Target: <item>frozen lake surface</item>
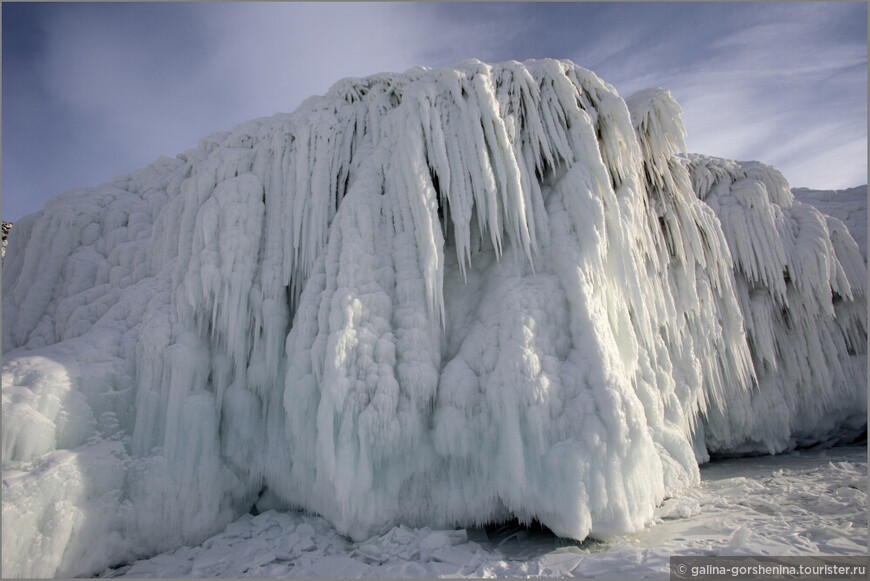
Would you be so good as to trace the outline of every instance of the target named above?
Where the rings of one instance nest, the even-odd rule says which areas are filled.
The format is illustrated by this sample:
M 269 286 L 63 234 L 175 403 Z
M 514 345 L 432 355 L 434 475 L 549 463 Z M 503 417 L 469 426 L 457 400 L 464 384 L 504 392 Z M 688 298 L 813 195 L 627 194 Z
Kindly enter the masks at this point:
M 667 577 L 670 555 L 792 555 L 811 554 L 850 555 L 867 553 L 867 449 L 864 445 L 802 451 L 776 456 L 717 460 L 702 467 L 702 484 L 664 502 L 656 511 L 655 521 L 641 532 L 605 540 L 572 541 L 558 538 L 546 531 L 511 527 L 465 530 L 412 529 L 402 526 L 358 544 L 337 533 L 325 519 L 297 512 L 267 511 L 256 516 L 247 514 L 199 546 L 181 548 L 107 572 L 104 576 L 153 577 L 382 577 L 386 578 L 570 576 L 589 577 Z

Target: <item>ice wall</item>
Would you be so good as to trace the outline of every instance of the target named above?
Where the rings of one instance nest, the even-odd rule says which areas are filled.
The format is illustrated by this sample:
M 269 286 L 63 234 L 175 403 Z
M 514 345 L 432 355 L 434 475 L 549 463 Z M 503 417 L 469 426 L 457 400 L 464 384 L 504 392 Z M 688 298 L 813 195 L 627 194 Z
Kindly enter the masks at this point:
M 851 235 L 858 244 L 866 263 L 867 259 L 868 225 L 868 215 L 867 211 L 868 189 L 867 184 L 843 190 L 814 190 L 806 188 L 792 188 L 792 193 L 798 201 L 812 205 L 821 211 L 825 215 L 837 218 L 845 224 Z
M 736 288 L 760 389 L 708 416 L 706 440 L 710 452 L 729 454 L 754 451 L 778 452 L 824 439 L 848 438 L 850 434 L 859 434 L 866 424 L 866 364 L 867 316 L 865 295 L 867 272 L 860 248 L 839 219 L 821 214 L 815 207 L 796 201 L 782 175 L 758 162 L 742 163 L 694 155 L 686 161 L 697 195 L 717 214 L 735 262 Z
M 770 167 L 677 155 L 684 146 L 679 107 L 665 90 L 646 90 L 625 101 L 596 75 L 565 60 L 489 65 L 469 60 L 452 69 L 426 69 L 340 81 L 325 96 L 309 99 L 293 114 L 252 121 L 202 140 L 197 148 L 101 186 L 58 196 L 39 213 L 16 222 L 3 270 L 3 576 L 89 575 L 112 564 L 201 540 L 258 503 L 315 511 L 358 540 L 396 525 L 463 526 L 510 518 L 538 519 L 559 534 L 580 539 L 639 529 L 665 496 L 698 482 L 698 464 L 712 452 L 779 451 L 803 443 L 846 436 L 866 421 L 866 266 L 844 227 L 793 201 L 781 176 Z

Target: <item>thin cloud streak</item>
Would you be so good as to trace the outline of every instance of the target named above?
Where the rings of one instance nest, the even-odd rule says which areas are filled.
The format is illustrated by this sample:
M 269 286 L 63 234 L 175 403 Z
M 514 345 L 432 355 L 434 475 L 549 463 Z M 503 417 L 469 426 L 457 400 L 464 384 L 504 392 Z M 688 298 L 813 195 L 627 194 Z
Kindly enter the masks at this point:
M 840 30 L 841 26 L 824 7 L 810 4 L 784 11 L 778 6 L 768 13 L 755 6 L 730 18 L 742 18 L 709 32 L 709 40 L 702 46 L 691 47 L 707 56 L 668 70 L 653 64 L 664 57 L 657 48 L 642 52 L 643 39 L 628 49 L 640 52 L 640 62 L 614 72 L 612 81 L 618 88 L 657 85 L 670 89 L 683 108 L 689 150 L 735 159 L 756 159 L 778 167 L 793 185 L 820 188 L 845 188 L 866 182 L 866 129 L 867 93 L 866 26 L 859 38 L 831 38 L 831 30 Z M 633 75 L 638 66 L 652 74 Z M 828 151 L 836 151 L 843 158 L 836 162 Z M 814 162 L 821 156 L 828 161 L 824 164 Z M 861 11 L 866 22 L 866 5 Z
M 320 4 L 269 4 L 252 11 L 247 4 L 203 4 L 187 5 L 62 5 L 39 22 L 45 41 L 38 59 L 15 79 L 18 88 L 25 82 L 38 84 L 45 92 L 38 102 L 42 112 L 53 110 L 49 118 L 32 108 L 27 99 L 16 109 L 7 96 L 10 82 L 4 83 L 4 110 L 27 113 L 28 123 L 4 123 L 6 138 L 4 184 L 7 195 L 3 208 L 4 217 L 14 220 L 41 207 L 28 199 L 48 197 L 76 187 L 97 185 L 116 175 L 141 168 L 164 154 L 172 156 L 196 145 L 199 139 L 215 131 L 226 130 L 247 119 L 295 109 L 304 98 L 324 91 L 341 76 L 360 72 L 377 72 L 379 64 L 409 68 L 414 63 L 406 58 L 388 58 L 403 53 L 398 43 L 410 44 L 410 39 L 386 32 L 403 29 L 403 23 L 390 16 L 391 5 L 379 5 L 377 11 L 362 5 Z M 386 40 L 365 43 L 365 29 Z M 20 153 L 21 136 L 29 137 L 35 142 Z
M 866 182 L 867 60 L 866 5 L 855 3 L 712 4 L 266 3 L 196 3 L 192 4 L 144 4 L 48 5 L 4 10 L 4 167 L 4 217 L 15 219 L 40 207 L 45 198 L 76 186 L 95 185 L 118 174 L 138 169 L 163 155 L 177 155 L 214 131 L 227 130 L 246 119 L 293 111 L 306 97 L 323 93 L 342 77 L 404 71 L 416 65 L 448 66 L 470 57 L 492 62 L 548 57 L 567 58 L 591 69 L 625 95 L 649 86 L 667 87 L 683 107 L 689 150 L 736 159 L 755 159 L 778 166 L 794 186 L 842 188 Z M 29 10 L 34 14 L 29 53 L 9 45 L 7 12 L 15 18 Z

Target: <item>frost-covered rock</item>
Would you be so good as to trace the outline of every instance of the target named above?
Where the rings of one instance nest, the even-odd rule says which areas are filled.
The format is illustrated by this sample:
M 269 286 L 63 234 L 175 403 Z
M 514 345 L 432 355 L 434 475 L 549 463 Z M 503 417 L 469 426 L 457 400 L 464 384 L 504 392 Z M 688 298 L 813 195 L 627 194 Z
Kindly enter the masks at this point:
M 699 482 L 698 464 L 711 452 L 778 451 L 803 443 L 847 436 L 866 422 L 866 266 L 846 229 L 793 199 L 781 174 L 765 166 L 677 155 L 684 145 L 679 107 L 663 89 L 645 90 L 626 101 L 594 74 L 564 60 L 491 65 L 469 60 L 452 69 L 426 69 L 340 81 L 325 96 L 309 99 L 295 113 L 252 121 L 202 140 L 198 148 L 95 188 L 67 192 L 16 224 L 3 274 L 3 576 L 79 575 L 204 539 L 257 504 L 262 507 L 300 507 L 320 514 L 359 541 L 400 524 L 440 528 L 536 518 L 564 537 L 606 536 L 644 527 L 664 497 Z

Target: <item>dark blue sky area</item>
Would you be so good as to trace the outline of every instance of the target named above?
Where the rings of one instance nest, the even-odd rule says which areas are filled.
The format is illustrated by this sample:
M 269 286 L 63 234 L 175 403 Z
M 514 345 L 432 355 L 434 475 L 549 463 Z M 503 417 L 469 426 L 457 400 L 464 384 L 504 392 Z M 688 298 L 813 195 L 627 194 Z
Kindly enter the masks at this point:
M 488 62 L 534 58 L 566 58 L 594 71 L 626 96 L 649 85 L 669 88 L 683 108 L 689 151 L 737 159 L 756 159 L 780 167 L 793 186 L 843 188 L 867 182 L 867 6 L 865 2 L 685 3 L 164 3 L 2 3 L 3 219 L 14 220 L 40 209 L 47 199 L 72 188 L 95 185 L 195 146 L 200 138 L 251 118 L 292 111 L 308 96 L 323 93 L 339 78 L 410 69 L 415 65 L 448 66 L 472 56 Z

